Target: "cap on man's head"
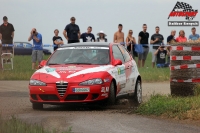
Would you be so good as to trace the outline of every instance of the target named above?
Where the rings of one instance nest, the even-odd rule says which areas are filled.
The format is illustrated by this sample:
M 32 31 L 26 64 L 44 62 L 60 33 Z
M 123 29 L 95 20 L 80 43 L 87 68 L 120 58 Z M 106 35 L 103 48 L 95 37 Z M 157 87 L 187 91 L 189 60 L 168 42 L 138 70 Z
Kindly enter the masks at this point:
M 4 15 L 3 20 L 7 20 L 8 19 L 6 15 L 5 17 Z

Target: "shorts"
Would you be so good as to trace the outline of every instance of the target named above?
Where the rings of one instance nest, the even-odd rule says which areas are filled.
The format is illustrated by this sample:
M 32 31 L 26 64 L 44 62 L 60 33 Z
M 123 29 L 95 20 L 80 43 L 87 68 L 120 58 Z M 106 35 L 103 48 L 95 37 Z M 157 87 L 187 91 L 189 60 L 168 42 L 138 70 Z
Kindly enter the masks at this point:
M 157 56 L 153 53 L 155 53 L 157 49 L 152 49 L 152 62 L 156 62 L 157 58 Z
M 157 66 L 157 68 L 169 67 L 169 64 L 167 63 L 163 64 L 159 64 L 155 65 Z
M 68 44 L 73 43 L 79 43 L 79 40 L 68 40 Z
M 36 63 L 37 60 L 39 63 L 42 61 L 43 57 L 43 50 L 33 50 L 32 53 L 32 63 Z
M 139 54 L 138 55 L 138 59 L 141 60 L 146 60 L 147 56 L 149 52 L 149 47 L 143 47 L 143 53 Z

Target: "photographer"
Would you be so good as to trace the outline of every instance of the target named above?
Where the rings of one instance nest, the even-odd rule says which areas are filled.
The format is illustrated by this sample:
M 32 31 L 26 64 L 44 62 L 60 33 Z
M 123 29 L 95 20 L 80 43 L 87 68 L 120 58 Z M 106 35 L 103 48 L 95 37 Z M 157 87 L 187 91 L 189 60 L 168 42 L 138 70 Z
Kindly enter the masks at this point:
M 169 65 L 170 64 L 166 63 L 166 55 L 170 56 L 169 55 L 169 51 L 164 49 L 165 47 L 164 46 L 160 46 L 155 52 L 154 54 L 157 58 L 156 64 L 157 68 L 169 67 Z
M 31 31 L 30 35 L 28 39 L 28 41 L 29 41 L 33 40 L 33 44 L 32 57 L 32 68 L 33 70 L 36 69 L 36 61 L 38 61 L 38 64 L 42 61 L 43 57 L 43 53 L 42 40 L 42 36 L 41 34 L 37 32 L 35 28 L 34 27 Z

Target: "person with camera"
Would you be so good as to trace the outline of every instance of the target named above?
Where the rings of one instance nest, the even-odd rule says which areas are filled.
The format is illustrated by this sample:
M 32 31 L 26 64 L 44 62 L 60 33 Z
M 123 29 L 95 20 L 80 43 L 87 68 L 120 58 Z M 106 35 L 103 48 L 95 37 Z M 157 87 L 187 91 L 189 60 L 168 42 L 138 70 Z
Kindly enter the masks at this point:
M 36 66 L 36 62 L 37 60 L 39 65 L 43 58 L 43 54 L 42 39 L 42 35 L 39 33 L 37 31 L 34 27 L 31 31 L 30 35 L 28 39 L 28 41 L 29 41 L 33 40 L 33 44 L 32 57 L 32 68 L 33 70 L 38 68 Z
M 75 17 L 71 17 L 71 23 L 66 26 L 63 32 L 64 37 L 68 40 L 68 44 L 71 43 L 76 43 L 81 42 L 79 40 L 81 35 L 79 27 L 76 23 L 75 25 L 75 19 L 76 21 Z
M 159 47 L 155 52 L 154 54 L 157 58 L 156 64 L 157 68 L 169 67 L 169 65 L 170 64 L 166 63 L 166 56 L 168 55 L 169 57 L 169 51 L 164 49 L 166 47 L 162 46 L 159 46 Z
M 156 33 L 151 36 L 151 39 L 150 44 L 154 45 L 153 46 L 152 53 L 152 67 L 154 68 L 155 67 L 156 57 L 153 53 L 155 53 L 155 52 L 159 47 L 159 45 L 164 44 L 164 39 L 163 35 L 159 34 L 160 28 L 157 26 L 155 27 Z

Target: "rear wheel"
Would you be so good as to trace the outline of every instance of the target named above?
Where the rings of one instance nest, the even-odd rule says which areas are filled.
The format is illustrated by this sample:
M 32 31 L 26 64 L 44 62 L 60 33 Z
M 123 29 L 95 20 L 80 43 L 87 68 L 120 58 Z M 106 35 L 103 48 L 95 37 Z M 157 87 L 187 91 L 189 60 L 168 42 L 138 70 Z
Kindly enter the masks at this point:
M 108 100 L 108 105 L 114 105 L 116 101 L 116 96 L 114 84 L 115 83 L 111 82 L 110 87 L 109 95 Z
M 32 108 L 35 110 L 39 110 L 43 109 L 43 104 L 39 103 L 32 103 Z
M 139 80 L 137 80 L 135 88 L 134 99 L 134 103 L 138 105 L 142 103 L 142 90 L 141 81 Z

